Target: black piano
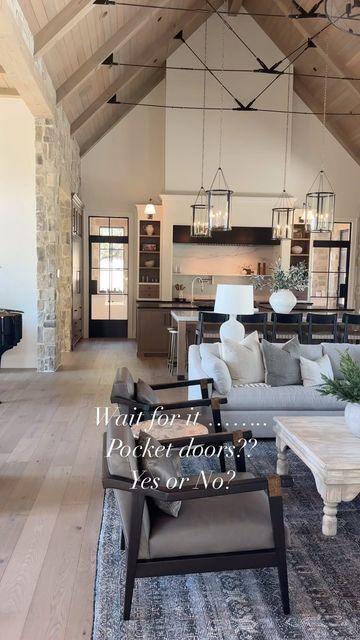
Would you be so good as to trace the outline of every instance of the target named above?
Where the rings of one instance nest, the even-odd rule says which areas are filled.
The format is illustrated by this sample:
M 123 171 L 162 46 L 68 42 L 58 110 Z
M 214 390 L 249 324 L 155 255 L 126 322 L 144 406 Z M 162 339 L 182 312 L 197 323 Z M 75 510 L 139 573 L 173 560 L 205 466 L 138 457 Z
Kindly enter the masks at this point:
M 1 358 L 4 353 L 18 344 L 22 338 L 22 311 L 11 310 L 7 309 L 0 309 L 0 367 L 1 365 Z

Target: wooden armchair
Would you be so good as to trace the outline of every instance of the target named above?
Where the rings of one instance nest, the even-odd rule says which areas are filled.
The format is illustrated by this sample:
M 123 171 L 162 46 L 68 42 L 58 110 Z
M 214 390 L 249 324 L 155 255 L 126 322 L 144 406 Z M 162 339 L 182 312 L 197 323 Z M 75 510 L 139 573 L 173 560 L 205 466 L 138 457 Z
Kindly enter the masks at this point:
M 170 400 L 165 402 L 161 401 L 152 404 L 140 402 L 137 398 L 137 384 L 133 379 L 129 370 L 125 367 L 117 370 L 111 393 L 111 402 L 118 405 L 119 412 L 133 418 L 132 423 L 139 418 L 140 422 L 150 419 L 157 408 L 161 405 L 161 414 L 172 414 L 188 416 L 190 411 L 199 412 L 198 422 L 208 427 L 210 431 L 222 432 L 220 405 L 227 403 L 227 398 L 211 398 L 213 379 L 209 378 L 181 381 L 169 383 L 151 384 L 149 385 L 153 391 L 167 391 L 192 386 L 200 386 L 201 392 L 201 398 L 194 400 Z
M 283 521 L 282 486 L 292 486 L 291 477 L 275 475 L 257 478 L 245 471 L 245 461 L 243 453 L 238 447 L 242 433 L 231 434 L 227 433 L 198 436 L 193 439 L 192 446 L 216 444 L 232 441 L 235 448 L 234 455 L 239 457 L 243 471 L 237 473 L 231 482 L 224 482 L 222 488 L 216 489 L 211 486 L 199 485 L 197 476 L 184 483 L 183 488 L 170 490 L 163 486 L 156 488 L 142 488 L 138 485 L 134 488 L 134 471 L 139 463 L 135 456 L 121 457 L 114 449 L 107 457 L 112 439 L 116 438 L 132 451 L 135 443 L 130 427 L 117 427 L 112 420 L 104 437 L 103 470 L 103 487 L 114 489 L 122 522 L 122 547 L 127 551 L 127 563 L 124 610 L 124 619 L 128 620 L 130 615 L 135 578 L 269 567 L 277 568 L 284 613 L 289 613 L 289 601 L 286 554 L 286 545 L 288 534 Z M 175 518 L 149 507 L 149 502 L 153 497 L 168 502 L 182 500 L 179 516 Z M 179 447 L 190 444 L 190 438 L 173 440 L 173 445 Z

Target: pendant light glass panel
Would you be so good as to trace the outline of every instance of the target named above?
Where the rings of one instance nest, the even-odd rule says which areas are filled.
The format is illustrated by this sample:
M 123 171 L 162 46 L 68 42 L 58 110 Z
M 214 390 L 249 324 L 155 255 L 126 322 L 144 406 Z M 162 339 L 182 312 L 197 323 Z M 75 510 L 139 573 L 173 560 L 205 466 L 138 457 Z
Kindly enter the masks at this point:
M 291 239 L 293 235 L 294 213 L 294 209 L 291 204 L 288 194 L 285 192 L 277 204 L 272 210 L 272 229 L 273 231 L 272 236 L 274 240 Z
M 210 227 L 211 230 L 224 231 L 231 231 L 230 218 L 231 208 L 233 191 L 228 188 L 222 169 L 220 167 L 215 175 L 211 188 L 206 192 L 208 197 L 208 207 Z M 213 187 L 218 176 L 219 182 L 223 181 L 224 185 L 224 188 L 216 188 Z
M 306 230 L 312 232 L 328 232 L 333 231 L 335 210 L 335 194 L 324 172 L 325 171 L 321 171 L 306 196 Z M 312 189 L 317 181 L 317 189 Z
M 206 238 L 211 237 L 211 231 L 209 217 L 209 211 L 207 203 L 207 196 L 205 191 L 202 187 L 198 195 L 194 205 L 191 205 L 192 213 L 192 219 L 191 236 L 194 237 Z

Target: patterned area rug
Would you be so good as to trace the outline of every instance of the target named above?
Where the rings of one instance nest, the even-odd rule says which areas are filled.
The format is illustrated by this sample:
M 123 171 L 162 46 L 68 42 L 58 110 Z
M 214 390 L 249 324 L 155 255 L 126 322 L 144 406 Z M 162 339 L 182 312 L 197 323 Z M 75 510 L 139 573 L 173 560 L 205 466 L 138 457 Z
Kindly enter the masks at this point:
M 316 490 L 312 475 L 297 457 L 289 451 L 290 470 L 294 480 L 294 487 L 284 498 L 286 519 L 291 531 L 291 547 L 288 551 L 291 615 L 283 616 L 276 569 L 267 569 L 156 578 L 138 579 L 135 584 L 131 621 L 122 622 L 125 572 L 125 552 L 120 552 L 120 523 L 113 493 L 108 490 L 104 503 L 103 518 L 98 551 L 94 609 L 93 640 L 331 640 L 360 639 L 360 497 L 350 503 L 341 505 L 338 520 L 338 535 L 330 539 L 321 534 L 322 501 Z M 276 466 L 275 442 L 260 441 L 248 460 L 247 469 L 259 475 L 271 474 Z M 187 462 L 187 473 L 197 473 L 196 461 Z

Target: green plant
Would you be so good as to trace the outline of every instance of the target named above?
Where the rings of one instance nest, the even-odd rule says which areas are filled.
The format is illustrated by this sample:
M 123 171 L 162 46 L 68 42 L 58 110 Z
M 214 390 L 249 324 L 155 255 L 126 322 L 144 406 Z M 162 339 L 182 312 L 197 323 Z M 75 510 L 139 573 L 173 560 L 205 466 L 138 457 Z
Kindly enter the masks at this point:
M 344 377 L 344 380 L 333 380 L 322 374 L 322 377 L 325 383 L 319 388 L 319 392 L 323 395 L 330 395 L 335 397 L 340 400 L 352 403 L 360 403 L 360 364 L 354 361 L 351 357 L 348 351 L 342 353 L 340 361 L 340 369 Z
M 305 290 L 308 285 L 308 271 L 306 265 L 303 261 L 296 265 L 292 265 L 287 272 L 281 266 L 280 258 L 271 268 L 273 273 L 270 276 L 258 275 L 253 276 L 252 281 L 255 289 L 269 288 L 272 293 L 284 289 L 291 289 L 299 291 Z

